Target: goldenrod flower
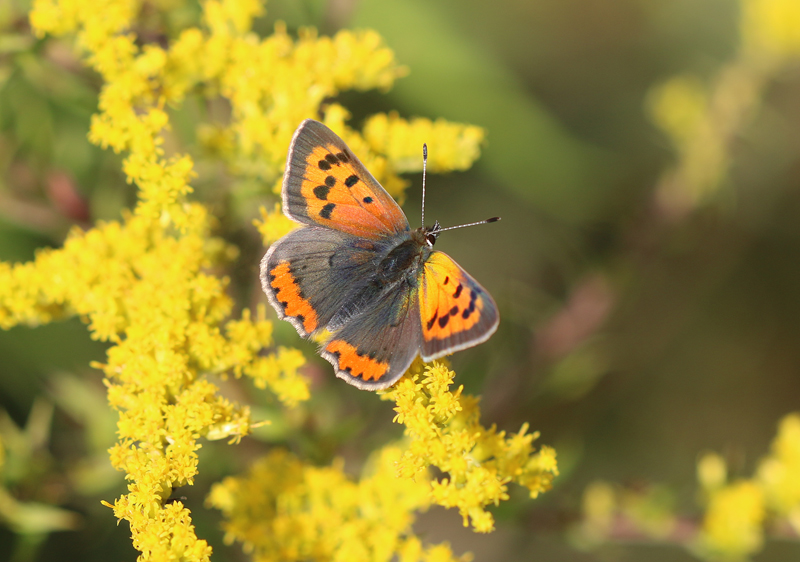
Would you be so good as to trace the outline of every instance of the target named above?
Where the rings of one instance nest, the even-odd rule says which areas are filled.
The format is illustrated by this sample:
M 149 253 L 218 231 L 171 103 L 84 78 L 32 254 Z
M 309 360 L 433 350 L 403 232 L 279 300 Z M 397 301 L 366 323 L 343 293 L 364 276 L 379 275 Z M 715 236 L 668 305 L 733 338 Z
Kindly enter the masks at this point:
M 295 228 L 299 225 L 288 218 L 282 213 L 280 204 L 276 203 L 273 211 L 268 211 L 262 207 L 260 210 L 261 220 L 255 220 L 254 224 L 260 232 L 263 241 L 266 246 L 278 240 Z
M 78 316 L 87 321 L 92 337 L 112 344 L 102 368 L 110 406 L 118 412 L 118 441 L 109 451 L 112 464 L 126 475 L 128 492 L 109 504 L 117 518 L 127 520 L 141 560 L 208 560 L 212 550 L 195 532 L 189 510 L 178 501 L 167 502 L 175 487 L 193 484 L 199 470 L 197 452 L 205 439 L 238 440 L 253 428 L 249 408 L 220 396 L 213 377 L 248 376 L 258 388 L 269 388 L 286 408 L 309 398 L 308 384 L 298 371 L 305 361 L 299 350 L 276 346 L 264 307 L 234 315 L 226 277 L 218 273 L 237 256 L 237 249 L 212 235 L 215 222 L 204 205 L 190 200 L 195 159 L 165 143 L 171 113 L 189 94 L 225 98 L 231 107 L 229 122 L 198 124 L 198 137 L 227 163 L 233 174 L 258 180 L 269 192 L 279 186 L 290 136 L 303 118 L 318 117 L 340 134 L 390 193 L 401 197 L 406 182 L 397 174 L 418 168 L 421 140 L 431 143 L 431 167 L 440 170 L 465 169 L 477 158 L 484 131 L 474 126 L 377 116 L 369 120 L 363 135 L 347 127 L 348 111 L 333 103 L 320 115 L 322 101 L 348 89 L 388 89 L 404 71 L 377 32 L 344 30 L 329 38 L 305 28 L 295 40 L 280 23 L 273 34 L 261 39 L 251 31 L 253 19 L 264 12 L 257 0 L 207 0 L 201 3 L 202 21 L 155 45 L 136 35 L 145 0 L 102 0 L 89 6 L 84 0 L 34 0 L 30 21 L 37 35 L 73 35 L 88 64 L 100 77 L 99 112 L 92 117 L 89 140 L 123 155 L 123 171 L 138 190 L 138 204 L 120 220 L 98 224 L 86 231 L 74 230 L 60 249 L 41 250 L 30 264 L 0 264 L 0 327 L 43 324 L 59 317 Z M 447 545 L 426 547 L 409 531 L 414 512 L 433 502 L 457 507 L 481 531 L 491 530 L 494 521 L 484 507 L 506 498 L 506 485 L 513 481 L 528 488 L 532 496 L 548 488 L 556 470 L 554 451 L 545 447 L 534 455 L 526 426 L 513 436 L 480 427 L 476 399 L 448 391 L 452 373 L 437 366 L 416 391 L 398 387 L 398 415 L 409 419 L 410 448 L 402 456 L 401 473 L 417 478 L 396 480 L 394 462 L 402 455 L 389 447 L 377 459 L 375 473 L 356 484 L 344 476 L 339 465 L 322 470 L 276 451 L 252 469 L 252 477 L 228 480 L 213 491 L 210 502 L 227 513 L 229 537 L 239 539 L 260 556 L 305 559 L 335 552 L 339 560 L 358 558 L 443 561 L 454 559 Z M 292 227 L 276 210 L 263 212 L 258 227 L 267 242 Z M 425 469 L 431 463 L 450 473 L 449 481 L 429 482 Z M 426 414 L 405 401 L 415 401 L 417 391 L 431 409 Z M 146 2 L 149 10 L 174 8 L 173 1 Z M 272 519 L 252 518 L 263 511 Z
M 404 562 L 434 562 L 467 561 L 468 557 L 456 558 L 446 544 L 423 547 L 420 539 L 413 534 L 414 511 L 425 509 L 430 504 L 428 478 L 422 476 L 418 481 L 397 478 L 395 466 L 401 454 L 399 447 L 387 446 L 382 449 L 368 466 L 365 475 L 356 483 L 344 474 L 341 460 L 328 467 L 311 467 L 286 451 L 278 449 L 253 464 L 245 476 L 228 478 L 213 487 L 207 500 L 208 504 L 223 511 L 226 542 L 239 541 L 256 562 L 332 561 L 368 560 L 378 562 L 398 559 Z
M 430 484 L 431 502 L 446 507 L 457 507 L 466 525 L 471 524 L 477 532 L 488 532 L 494 530 L 494 519 L 485 507 L 508 499 L 507 484 L 514 482 L 527 488 L 532 499 L 551 488 L 553 478 L 558 474 L 554 449 L 544 446 L 535 453 L 532 443 L 540 434 L 527 432 L 527 424 L 523 424 L 518 433 L 507 436 L 493 426 L 487 429 L 480 425 L 480 412 L 477 398 L 462 394 L 463 386 L 449 391 L 455 373 L 438 361 L 421 368 L 418 361 L 405 377 L 382 395 L 382 399 L 395 401 L 395 421 L 406 425 L 405 434 L 410 443 L 398 464 L 398 475 L 411 479 L 418 478 L 427 473 L 428 466 L 434 466 L 447 476 Z

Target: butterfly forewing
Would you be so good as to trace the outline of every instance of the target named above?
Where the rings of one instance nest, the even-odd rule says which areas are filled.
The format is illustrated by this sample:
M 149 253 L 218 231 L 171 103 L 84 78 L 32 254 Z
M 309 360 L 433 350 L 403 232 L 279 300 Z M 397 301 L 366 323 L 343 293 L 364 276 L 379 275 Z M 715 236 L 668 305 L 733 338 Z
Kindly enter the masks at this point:
M 292 219 L 307 224 L 316 224 L 368 239 L 377 239 L 409 230 L 408 222 L 401 209 L 394 200 L 373 177 L 342 140 L 328 128 L 317 121 L 305 120 L 296 132 L 289 152 L 283 186 L 284 212 Z
M 421 353 L 423 360 L 428 361 L 487 340 L 496 329 L 499 322 L 497 307 L 489 293 L 451 258 L 442 252 L 434 251 L 423 266 L 420 277 L 419 290 L 420 314 L 422 337 Z

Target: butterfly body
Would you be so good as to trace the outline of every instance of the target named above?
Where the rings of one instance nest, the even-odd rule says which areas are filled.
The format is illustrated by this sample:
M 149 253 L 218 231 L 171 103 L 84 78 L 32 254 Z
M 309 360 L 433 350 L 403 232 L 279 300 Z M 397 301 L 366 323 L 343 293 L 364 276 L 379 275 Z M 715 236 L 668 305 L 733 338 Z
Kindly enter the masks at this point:
M 496 329 L 499 319 L 496 306 L 488 293 L 446 254 L 433 250 L 440 225 L 411 230 L 404 213 L 337 135 L 320 123 L 308 119 L 299 126 L 290 146 L 282 194 L 286 216 L 305 225 L 273 244 L 261 262 L 261 285 L 279 316 L 291 322 L 301 336 L 308 337 L 325 331 L 329 333 L 319 353 L 334 366 L 337 376 L 362 389 L 374 390 L 389 387 L 404 373 L 418 353 L 427 361 L 485 341 Z

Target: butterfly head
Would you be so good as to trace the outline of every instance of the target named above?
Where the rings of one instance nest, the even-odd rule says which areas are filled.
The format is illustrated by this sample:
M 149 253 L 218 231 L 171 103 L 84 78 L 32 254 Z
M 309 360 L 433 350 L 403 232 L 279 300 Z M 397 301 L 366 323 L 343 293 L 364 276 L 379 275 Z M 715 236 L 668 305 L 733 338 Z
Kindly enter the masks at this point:
M 426 245 L 431 248 L 433 247 L 438 237 L 441 230 L 441 224 L 436 220 L 432 227 L 422 227 L 423 232 Z
M 411 236 L 415 243 L 422 247 L 429 249 L 432 249 L 441 231 L 440 223 L 436 221 L 433 226 L 423 226 L 418 228 L 412 232 Z

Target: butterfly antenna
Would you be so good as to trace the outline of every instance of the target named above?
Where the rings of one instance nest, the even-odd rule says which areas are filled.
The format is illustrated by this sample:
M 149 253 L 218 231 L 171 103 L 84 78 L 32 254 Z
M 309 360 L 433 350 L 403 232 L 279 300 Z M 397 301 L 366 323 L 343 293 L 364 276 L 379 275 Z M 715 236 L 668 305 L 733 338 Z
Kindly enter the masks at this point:
M 490 223 L 499 221 L 501 217 L 493 217 L 480 221 L 443 228 L 439 227 L 438 220 L 432 229 L 432 233 L 437 234 L 444 231 Z M 426 171 L 428 151 L 427 150 L 427 144 L 423 143 L 423 167 L 422 190 L 422 209 L 421 216 L 423 229 L 425 225 L 424 217 L 425 201 Z
M 427 144 L 423 142 L 423 166 L 422 189 L 422 199 L 421 222 L 423 228 L 425 224 L 424 220 L 425 198 L 426 173 L 427 157 Z
M 492 217 L 487 219 L 475 222 L 459 225 L 443 228 L 439 228 L 435 231 L 437 234 L 441 232 L 455 229 L 469 227 L 483 224 L 494 223 L 502 219 L 499 217 Z

